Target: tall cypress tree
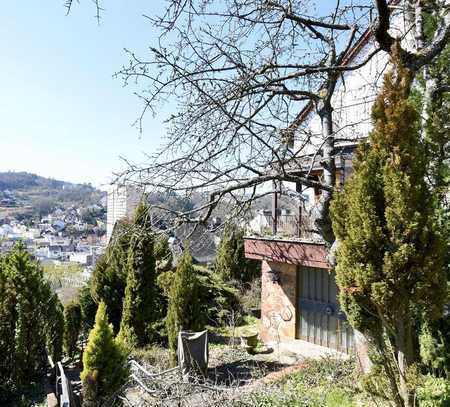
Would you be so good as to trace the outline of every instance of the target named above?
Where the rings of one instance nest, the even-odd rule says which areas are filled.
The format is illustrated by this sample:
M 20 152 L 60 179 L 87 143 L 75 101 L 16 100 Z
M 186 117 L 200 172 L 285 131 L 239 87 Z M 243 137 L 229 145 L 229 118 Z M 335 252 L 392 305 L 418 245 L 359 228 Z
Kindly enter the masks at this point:
M 51 359 L 55 362 L 62 360 L 63 340 L 65 328 L 64 319 L 64 308 L 56 294 L 51 292 L 50 287 L 48 287 L 48 295 L 45 297 L 48 298 L 47 305 L 47 309 L 45 313 L 47 317 L 46 326 L 46 343 L 48 354 L 53 358 Z
M 26 249 L 22 244 L 18 244 L 12 252 L 6 256 L 5 261 L 6 272 L 12 283 L 16 294 L 14 301 L 15 327 L 14 331 L 15 347 L 13 371 L 13 376 L 16 383 L 25 383 L 43 372 L 46 362 L 46 332 L 47 310 L 46 303 L 49 291 L 48 285 L 44 279 L 42 270 L 39 264 L 32 260 Z
M 177 267 L 173 277 L 173 281 L 170 289 L 168 303 L 168 310 L 166 322 L 168 337 L 169 348 L 171 353 L 171 361 L 174 366 L 176 362 L 177 339 L 179 331 L 184 330 L 192 330 L 194 331 L 201 330 L 204 326 L 201 304 L 198 291 L 199 286 L 195 271 L 192 262 L 192 258 L 188 251 L 185 251 L 178 261 Z
M 125 343 L 131 346 L 142 345 L 149 343 L 154 337 L 152 326 L 160 317 L 160 294 L 156 282 L 156 276 L 154 252 L 154 242 L 152 234 L 141 227 L 136 227 L 129 249 L 127 269 L 128 269 L 127 280 L 119 337 L 123 339 Z
M 115 334 L 119 331 L 122 314 L 123 299 L 124 299 L 127 275 L 128 249 L 129 249 L 133 228 L 133 224 L 128 221 L 120 221 L 115 226 L 113 235 L 104 255 L 97 261 L 93 274 L 91 288 L 92 296 L 97 303 L 106 302 L 108 317 L 113 326 Z
M 18 244 L 13 251 L 0 260 L 0 353 L 2 357 L 0 361 L 0 382 L 11 389 L 36 379 L 44 372 L 47 352 L 55 358 L 60 358 L 62 329 L 61 318 L 61 305 L 56 295 L 52 294 L 49 284 L 45 281 L 40 264 L 33 260 L 22 244 Z
M 80 304 L 76 301 L 72 301 L 64 307 L 64 319 L 65 323 L 64 334 L 64 350 L 67 355 L 71 358 L 73 358 L 77 349 L 77 345 L 81 329 L 82 317 Z
M 14 362 L 15 348 L 14 334 L 15 330 L 16 320 L 15 306 L 16 300 L 16 292 L 12 281 L 6 271 L 4 259 L 2 256 L 0 259 L 0 354 L 3 355 L 0 359 L 0 392 L 6 392 L 11 384 L 13 366 Z
M 91 279 L 87 285 L 81 288 L 78 295 L 78 301 L 80 305 L 81 313 L 82 317 L 81 332 L 83 337 L 87 337 L 88 333 L 92 328 L 95 322 L 95 316 L 97 309 L 97 305 L 94 300 L 92 296 L 91 289 Z
M 333 228 L 340 244 L 337 253 L 336 277 L 340 292 L 340 301 L 352 326 L 364 333 L 378 349 L 396 404 L 403 407 L 412 405 L 413 391 L 407 382 L 418 360 L 417 337 L 414 317 L 419 309 L 429 320 L 441 316 L 446 293 L 445 280 L 442 264 L 444 248 L 443 241 L 436 227 L 436 203 L 425 180 L 427 163 L 424 149 L 418 133 L 418 114 L 408 98 L 413 75 L 394 58 L 394 69 L 385 76 L 383 87 L 373 107 L 374 128 L 370 135 L 369 142 L 361 147 L 354 162 L 354 172 L 346 184 L 344 190 L 336 195 L 331 207 Z

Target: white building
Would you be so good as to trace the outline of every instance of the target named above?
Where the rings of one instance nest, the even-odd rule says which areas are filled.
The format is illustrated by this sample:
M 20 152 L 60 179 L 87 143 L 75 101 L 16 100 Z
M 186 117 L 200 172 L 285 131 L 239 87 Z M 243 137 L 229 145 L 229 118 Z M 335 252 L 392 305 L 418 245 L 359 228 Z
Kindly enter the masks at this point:
M 107 242 L 109 242 L 115 225 L 117 221 L 126 218 L 131 218 L 135 210 L 143 196 L 143 190 L 134 186 L 128 185 L 112 185 L 111 189 L 108 191 L 107 204 Z
M 93 257 L 92 253 L 86 252 L 75 252 L 70 254 L 69 261 L 77 263 L 88 266 L 93 264 Z

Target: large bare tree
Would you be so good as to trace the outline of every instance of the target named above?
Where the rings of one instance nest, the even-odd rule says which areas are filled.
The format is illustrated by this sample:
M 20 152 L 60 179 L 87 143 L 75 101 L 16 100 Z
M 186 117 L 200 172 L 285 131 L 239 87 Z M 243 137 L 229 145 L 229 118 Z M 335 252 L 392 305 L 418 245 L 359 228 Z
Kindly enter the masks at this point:
M 329 1 L 291 0 L 168 0 L 164 14 L 158 17 L 146 16 L 160 32 L 159 42 L 150 46 L 148 55 L 138 55 L 128 50 L 130 62 L 117 73 L 126 83 L 135 82 L 143 89 L 139 95 L 145 105 L 136 124 L 142 132 L 143 117 L 149 112 L 154 113 L 168 100 L 176 108 L 168 121 L 168 131 L 161 148 L 150 156 L 146 165 L 129 164 L 128 169 L 120 175 L 121 181 L 134 182 L 153 190 L 172 191 L 187 196 L 199 191 L 208 194 L 208 201 L 187 212 L 177 212 L 175 218 L 182 222 L 205 222 L 223 201 L 234 208 L 228 213 L 239 214 L 253 201 L 267 193 L 266 183 L 287 181 L 322 190 L 316 225 L 325 241 L 331 244 L 334 240 L 328 216 L 328 206 L 335 184 L 336 143 L 340 141 L 340 129 L 335 124 L 332 98 L 344 72 L 361 69 L 378 52 L 390 53 L 396 36 L 391 29 L 393 13 L 401 13 L 405 19 L 404 35 L 414 31 L 415 42 L 401 49 L 402 59 L 406 66 L 427 76 L 427 67 L 446 45 L 450 35 L 449 0 L 342 0 Z M 308 104 L 320 117 L 321 135 L 314 134 L 298 126 L 299 114 Z M 348 58 L 360 38 L 365 35 L 372 36 L 377 46 L 357 63 Z M 318 179 L 310 177 L 296 165 L 305 157 L 320 156 L 324 176 Z M 432 37 L 424 35 L 424 19 L 431 14 L 438 23 Z M 429 100 L 436 92 L 436 85 L 430 78 L 426 83 L 426 95 Z M 97 16 L 102 10 L 100 2 L 96 1 Z M 66 5 L 69 11 L 73 2 L 69 0 Z

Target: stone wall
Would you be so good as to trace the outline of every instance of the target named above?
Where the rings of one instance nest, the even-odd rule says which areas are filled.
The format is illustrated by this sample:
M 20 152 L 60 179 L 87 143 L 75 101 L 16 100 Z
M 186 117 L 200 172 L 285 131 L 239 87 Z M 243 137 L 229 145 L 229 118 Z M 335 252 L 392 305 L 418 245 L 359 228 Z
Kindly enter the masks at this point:
M 262 277 L 261 326 L 260 335 L 262 340 L 266 342 L 289 340 L 295 339 L 295 327 L 296 317 L 295 312 L 296 290 L 296 266 L 291 264 L 263 261 L 262 264 Z

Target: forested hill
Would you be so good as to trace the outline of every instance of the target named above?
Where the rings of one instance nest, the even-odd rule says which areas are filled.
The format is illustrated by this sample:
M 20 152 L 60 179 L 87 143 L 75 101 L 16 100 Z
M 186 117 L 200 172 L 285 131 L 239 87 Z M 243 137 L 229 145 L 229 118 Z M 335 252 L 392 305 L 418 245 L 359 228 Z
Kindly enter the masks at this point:
M 81 206 L 100 204 L 105 196 L 105 192 L 99 190 L 89 184 L 77 184 L 40 176 L 35 174 L 24 172 L 0 172 L 0 209 L 9 208 L 8 212 L 21 212 L 25 207 L 27 212 L 44 212 L 48 209 L 56 207 Z
M 57 189 L 61 189 L 65 187 L 65 186 L 69 187 L 75 184 L 73 184 L 66 182 L 40 176 L 35 174 L 24 172 L 0 172 L 0 191 L 8 190 L 12 191 L 17 190 L 24 190 L 32 188 Z

